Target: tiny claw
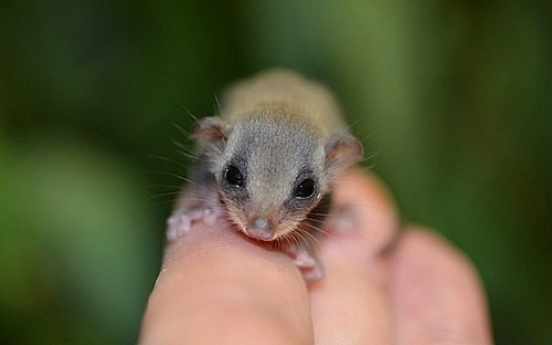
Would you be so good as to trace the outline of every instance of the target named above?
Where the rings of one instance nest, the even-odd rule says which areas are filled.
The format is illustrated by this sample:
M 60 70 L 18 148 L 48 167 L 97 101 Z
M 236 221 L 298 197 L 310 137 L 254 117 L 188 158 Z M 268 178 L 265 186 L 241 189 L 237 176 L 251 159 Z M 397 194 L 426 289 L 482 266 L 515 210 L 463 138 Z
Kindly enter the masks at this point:
M 294 261 L 295 265 L 296 265 L 301 268 L 312 268 L 316 266 L 317 262 L 313 255 L 311 255 L 308 251 L 304 250 L 299 250 L 296 254 Z
M 190 233 L 191 229 L 191 225 L 192 219 L 188 216 L 185 215 L 180 217 L 180 221 L 178 229 L 180 230 L 179 233 L 182 237 L 182 235 Z
M 214 225 L 217 218 L 223 213 L 222 209 L 205 205 L 201 207 L 195 207 L 190 209 L 183 208 L 178 210 L 167 219 L 167 239 L 170 241 L 174 241 L 183 236 L 191 232 L 192 224 L 198 222 L 203 222 L 207 225 Z
M 312 282 L 320 280 L 324 277 L 324 272 L 320 264 L 318 262 L 314 267 L 302 271 L 303 277 L 304 278 L 306 282 Z
M 167 235 L 167 239 L 170 241 L 175 241 L 191 231 L 191 220 L 189 216 L 185 215 L 178 215 L 170 217 L 167 221 L 168 226 Z
M 175 241 L 179 237 L 178 233 L 177 228 L 174 228 L 170 227 L 167 232 L 167 239 L 171 242 Z
M 209 208 L 208 208 L 204 210 L 203 215 L 203 219 L 205 224 L 209 226 L 213 226 L 218 215 L 213 209 Z

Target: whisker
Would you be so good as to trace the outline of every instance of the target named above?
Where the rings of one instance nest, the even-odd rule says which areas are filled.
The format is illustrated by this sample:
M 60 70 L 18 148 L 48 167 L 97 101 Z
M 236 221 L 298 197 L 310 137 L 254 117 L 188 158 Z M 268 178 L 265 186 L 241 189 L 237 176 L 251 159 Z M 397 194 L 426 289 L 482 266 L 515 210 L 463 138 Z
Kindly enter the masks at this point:
M 151 158 L 152 158 L 160 160 L 171 163 L 183 168 L 187 168 L 187 165 L 184 164 L 180 161 L 168 158 L 169 157 L 154 155 L 151 154 L 146 157 Z
M 173 123 L 173 125 L 177 130 L 182 135 L 189 140 L 193 140 L 193 137 L 192 137 L 190 132 L 186 130 L 182 127 L 179 125 L 175 123 Z M 197 117 L 194 116 L 188 109 L 184 107 L 184 108 L 188 113 L 188 115 L 192 117 L 195 120 L 193 121 L 197 121 Z
M 397 212 L 394 211 L 388 208 L 383 207 L 379 207 L 368 205 L 354 205 L 354 208 L 364 212 L 377 212 L 385 214 L 394 218 L 400 218 Z M 329 216 L 335 216 L 335 214 L 330 211 L 326 213 L 324 212 L 320 212 L 324 210 L 322 210 L 315 209 L 315 210 L 310 212 L 309 215 L 320 216 L 320 217 Z M 333 209 L 330 206 L 329 210 Z
M 144 200 L 147 202 L 152 201 L 156 199 L 162 198 L 168 196 L 172 196 L 179 195 L 182 193 L 179 191 L 173 191 L 175 192 L 171 192 L 161 193 L 150 197 Z
M 186 144 L 174 139 L 171 139 L 171 143 L 178 148 L 185 152 L 189 152 L 190 154 L 194 153 L 195 149 L 195 146 L 191 143 L 193 142 L 192 140 L 194 139 L 190 139 L 190 144 Z
M 223 115 L 224 117 L 223 110 L 223 109 L 220 101 L 218 96 L 217 95 L 215 91 L 214 93 L 214 97 L 216 104 L 216 108 L 217 106 L 218 107 L 218 111 L 222 117 Z M 215 113 L 217 113 L 217 111 L 215 107 Z
M 307 243 L 306 242 L 303 237 L 299 230 L 298 232 L 293 232 L 293 236 L 290 236 L 290 240 L 293 240 L 294 245 L 298 247 L 301 246 L 301 241 L 303 241 L 303 243 Z
M 169 199 L 171 200 L 167 200 L 159 201 L 153 204 L 154 207 L 157 207 L 169 204 L 171 205 L 175 204 L 178 200 L 179 199 Z M 146 201 L 150 201 L 152 200 L 148 200 Z
M 176 178 L 189 184 L 199 187 L 205 187 L 200 185 L 191 179 L 185 177 L 177 174 L 164 171 L 160 170 L 150 170 L 147 172 L 151 173 L 155 173 L 164 175 Z
M 320 234 L 325 234 L 329 233 L 327 231 L 315 226 L 307 223 L 303 225 L 307 227 L 310 229 L 315 231 Z M 319 237 L 309 231 L 303 230 L 302 232 L 309 237 L 316 243 L 320 242 L 319 241 Z
M 377 222 L 372 220 L 366 219 L 354 219 L 353 221 L 357 223 L 360 227 L 371 226 L 369 227 L 373 230 L 375 229 L 371 227 L 379 228 L 382 227 L 387 227 L 388 223 L 384 220 L 383 222 Z M 312 222 L 314 222 L 318 224 L 323 225 L 328 222 L 332 219 L 340 219 L 337 217 L 328 216 L 325 220 L 312 220 Z M 395 217 L 390 221 L 393 223 L 400 223 L 400 219 Z

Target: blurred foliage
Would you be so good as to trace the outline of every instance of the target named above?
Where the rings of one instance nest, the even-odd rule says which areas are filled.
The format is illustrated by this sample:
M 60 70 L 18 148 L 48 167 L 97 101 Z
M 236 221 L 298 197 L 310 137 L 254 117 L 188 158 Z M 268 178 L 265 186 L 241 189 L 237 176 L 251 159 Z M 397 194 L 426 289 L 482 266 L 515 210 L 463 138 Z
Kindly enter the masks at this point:
M 367 162 L 389 183 L 407 220 L 434 226 L 471 257 L 479 269 L 488 292 L 497 344 L 552 344 L 552 267 L 552 28 L 552 4 L 548 1 L 524 0 L 484 1 L 289 1 L 107 1 L 4 1 L 0 2 L 0 331 L 0 343 L 114 344 L 135 342 L 143 309 L 161 259 L 164 225 L 173 196 L 161 194 L 181 182 L 170 174 L 183 174 L 183 167 L 170 162 L 181 160 L 172 141 L 186 141 L 174 125 L 188 128 L 193 117 L 213 114 L 215 93 L 228 82 L 272 65 L 284 65 L 330 84 L 338 94 L 358 136 L 363 139 L 368 154 L 378 153 Z M 151 159 L 150 154 L 168 159 Z

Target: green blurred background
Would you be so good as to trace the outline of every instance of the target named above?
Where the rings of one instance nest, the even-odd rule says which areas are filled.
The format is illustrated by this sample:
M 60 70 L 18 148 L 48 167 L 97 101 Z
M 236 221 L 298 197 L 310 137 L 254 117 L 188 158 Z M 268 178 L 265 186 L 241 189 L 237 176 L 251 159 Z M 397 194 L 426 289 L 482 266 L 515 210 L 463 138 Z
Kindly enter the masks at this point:
M 480 271 L 488 293 L 496 341 L 501 344 L 552 344 L 552 216 L 552 2 L 531 0 L 477 1 L 462 0 L 330 1 L 94 1 L 0 1 L 0 343 L 115 344 L 135 342 L 142 313 L 160 263 L 165 225 L 174 191 L 182 182 L 171 174 L 184 174 L 184 168 L 173 162 L 181 160 L 173 141 L 187 142 L 174 124 L 189 129 L 191 113 L 198 117 L 214 114 L 215 93 L 230 81 L 274 65 L 290 67 L 330 85 L 336 91 L 368 154 L 377 153 L 366 162 L 390 185 L 407 220 L 433 226 L 469 255 Z

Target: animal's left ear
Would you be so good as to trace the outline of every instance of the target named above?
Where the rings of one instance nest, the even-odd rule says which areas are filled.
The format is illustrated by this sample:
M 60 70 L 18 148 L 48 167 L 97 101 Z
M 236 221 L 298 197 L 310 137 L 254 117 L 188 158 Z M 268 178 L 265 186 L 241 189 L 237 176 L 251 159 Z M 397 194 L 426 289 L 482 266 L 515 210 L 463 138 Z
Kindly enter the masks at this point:
M 191 133 L 192 137 L 198 141 L 212 145 L 217 145 L 225 142 L 228 138 L 232 130 L 232 126 L 225 122 L 221 117 L 217 116 L 213 116 L 209 117 L 205 117 L 197 121 L 192 128 Z
M 363 149 L 359 141 L 353 136 L 347 134 L 345 135 L 333 135 L 325 145 L 326 161 L 326 168 L 332 175 L 336 175 L 347 168 L 355 164 L 362 156 Z

